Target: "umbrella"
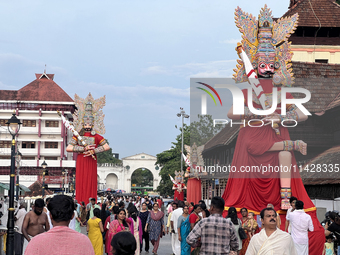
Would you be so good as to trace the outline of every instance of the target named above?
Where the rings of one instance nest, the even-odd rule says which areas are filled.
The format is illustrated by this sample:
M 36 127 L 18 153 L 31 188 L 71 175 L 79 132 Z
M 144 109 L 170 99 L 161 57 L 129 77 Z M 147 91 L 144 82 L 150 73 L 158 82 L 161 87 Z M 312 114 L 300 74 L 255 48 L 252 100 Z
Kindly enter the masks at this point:
M 114 190 L 118 193 L 126 193 L 126 191 L 124 190 L 118 189 Z

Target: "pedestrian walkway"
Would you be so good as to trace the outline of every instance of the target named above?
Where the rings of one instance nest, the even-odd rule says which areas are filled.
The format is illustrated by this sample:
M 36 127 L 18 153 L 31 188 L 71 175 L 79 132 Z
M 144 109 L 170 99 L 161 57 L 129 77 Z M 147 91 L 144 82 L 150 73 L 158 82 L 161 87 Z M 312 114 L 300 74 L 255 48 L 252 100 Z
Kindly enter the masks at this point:
M 172 251 L 171 242 L 171 238 L 170 234 L 168 234 L 161 238 L 159 247 L 157 255 L 169 255 L 173 253 Z M 143 250 L 144 251 L 140 254 L 143 255 L 151 255 L 152 253 L 152 245 L 150 241 L 150 249 L 149 253 L 147 253 Z M 82 227 L 81 230 L 82 233 L 86 235 L 86 227 Z M 165 224 L 167 221 L 167 217 L 165 217 Z M 143 246 L 145 246 L 144 244 Z M 103 254 L 105 255 L 105 253 Z M 105 249 L 104 250 L 105 252 Z

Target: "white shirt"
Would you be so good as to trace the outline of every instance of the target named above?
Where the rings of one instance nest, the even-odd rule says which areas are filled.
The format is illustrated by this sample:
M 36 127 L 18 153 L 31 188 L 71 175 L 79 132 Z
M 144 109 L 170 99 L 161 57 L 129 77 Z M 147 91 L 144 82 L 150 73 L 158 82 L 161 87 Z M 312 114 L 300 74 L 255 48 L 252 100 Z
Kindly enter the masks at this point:
M 274 232 L 268 237 L 264 228 L 259 233 L 254 235 L 251 239 L 245 255 L 298 255 L 295 248 L 292 238 L 288 233 L 278 229 Z
M 73 229 L 74 231 L 75 229 L 75 225 L 76 217 L 78 217 L 77 211 L 75 209 L 74 214 L 74 215 L 69 224 L 69 228 Z
M 25 208 L 20 208 L 22 209 L 19 209 L 16 215 L 17 220 L 15 222 L 15 226 L 18 227 L 18 233 L 22 234 L 22 227 L 24 218 L 27 212 L 26 212 Z
M 171 216 L 171 221 L 173 221 L 173 224 L 175 233 L 177 233 L 177 226 L 179 215 L 180 217 L 183 213 L 183 209 L 181 208 L 176 208 L 178 209 L 174 210 Z
M 293 208 L 291 206 L 287 211 L 286 216 L 286 220 L 288 220 L 287 217 L 292 211 Z M 289 224 L 288 227 L 288 233 L 291 233 L 291 224 Z
M 314 229 L 312 221 L 311 216 L 305 213 L 303 209 L 299 210 L 296 210 L 292 212 L 287 215 L 287 220 L 289 220 L 291 225 L 291 234 L 293 239 L 295 243 L 300 244 L 308 244 L 308 230 L 310 231 L 314 231 Z

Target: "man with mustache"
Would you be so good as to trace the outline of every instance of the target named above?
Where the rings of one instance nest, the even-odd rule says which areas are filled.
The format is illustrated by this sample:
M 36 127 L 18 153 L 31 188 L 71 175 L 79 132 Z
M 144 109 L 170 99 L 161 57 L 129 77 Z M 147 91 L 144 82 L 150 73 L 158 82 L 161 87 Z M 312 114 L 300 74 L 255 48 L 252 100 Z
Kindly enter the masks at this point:
M 32 238 L 37 235 L 49 230 L 50 228 L 48 220 L 47 215 L 43 210 L 45 204 L 43 199 L 36 199 L 33 208 L 33 210 L 27 213 L 24 219 L 24 221 L 22 227 L 22 232 L 25 238 L 23 248 L 23 254 L 31 238 Z
M 254 235 L 250 242 L 247 250 L 246 255 L 265 255 L 269 254 L 282 255 L 296 255 L 298 254 L 295 248 L 293 240 L 291 236 L 287 233 L 277 228 L 277 215 L 276 211 L 272 208 L 265 208 L 260 212 L 261 218 L 261 222 L 264 227 L 259 233 Z

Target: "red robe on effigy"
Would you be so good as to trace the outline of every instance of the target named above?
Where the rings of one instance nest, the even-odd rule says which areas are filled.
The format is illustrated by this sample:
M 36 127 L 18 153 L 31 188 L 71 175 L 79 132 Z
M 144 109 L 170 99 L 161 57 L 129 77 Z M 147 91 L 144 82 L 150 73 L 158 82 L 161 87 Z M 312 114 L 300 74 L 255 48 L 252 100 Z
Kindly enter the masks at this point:
M 180 183 L 182 190 L 181 188 L 181 192 L 179 192 L 177 188 L 175 189 L 174 196 L 174 200 L 176 200 L 176 198 L 180 201 L 184 201 L 184 189 L 182 189 L 186 186 L 185 185 L 184 183 Z M 174 185 L 175 188 L 177 185 Z
M 203 199 L 202 198 L 201 191 L 201 180 L 194 177 L 195 178 L 188 178 L 187 185 L 187 200 L 189 203 L 192 202 L 195 204 L 198 204 L 199 200 Z
M 265 166 L 278 167 L 279 163 L 278 155 L 279 151 L 267 151 L 272 147 L 274 143 L 290 139 L 288 128 L 280 126 L 280 135 L 277 135 L 271 125 L 259 127 L 252 127 L 248 126 L 240 128 L 233 158 L 232 165 L 237 172 L 231 172 L 223 196 L 225 202 L 226 210 L 233 205 L 239 211 L 244 207 L 258 215 L 262 209 L 266 208 L 269 203 L 274 205 L 275 210 L 279 212 L 281 219 L 281 229 L 284 230 L 286 218 L 286 211 L 281 211 L 280 176 L 279 172 L 269 172 L 264 173 L 252 172 L 239 172 L 244 170 L 246 166 L 254 167 L 255 166 L 261 167 Z M 309 254 L 314 255 L 318 255 L 322 254 L 324 242 L 324 230 L 318 220 L 316 214 L 316 209 L 309 197 L 304 187 L 295 158 L 293 151 L 292 153 L 291 182 L 292 196 L 296 197 L 300 200 L 304 202 L 305 211 L 312 217 L 314 228 L 314 232 L 309 232 Z M 271 80 L 270 83 L 261 81 L 261 84 L 266 94 L 271 93 L 272 89 Z M 245 101 L 245 105 L 247 105 L 247 90 L 243 90 Z M 253 102 L 254 107 L 262 109 L 261 105 L 257 104 Z M 288 93 L 286 98 L 293 98 Z M 279 102 L 277 108 L 282 107 Z M 276 111 L 280 114 L 280 109 Z M 225 211 L 224 216 L 228 213 Z M 254 121 L 251 125 L 255 125 Z
M 76 200 L 80 202 L 84 201 L 86 205 L 90 198 L 97 198 L 97 161 L 90 156 L 85 157 L 80 152 L 77 157 L 76 164 Z M 106 140 L 98 134 L 93 135 L 92 136 L 90 132 L 86 132 L 82 137 L 88 145 L 96 144 L 96 147 L 100 146 Z M 76 142 L 78 140 L 74 135 L 73 138 Z M 78 144 L 81 145 L 83 144 Z

